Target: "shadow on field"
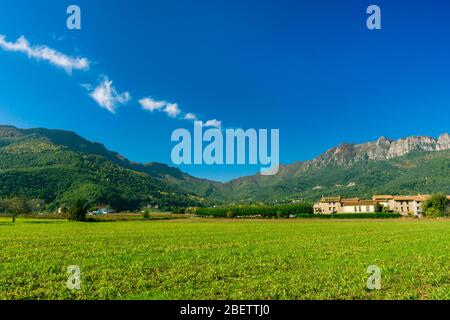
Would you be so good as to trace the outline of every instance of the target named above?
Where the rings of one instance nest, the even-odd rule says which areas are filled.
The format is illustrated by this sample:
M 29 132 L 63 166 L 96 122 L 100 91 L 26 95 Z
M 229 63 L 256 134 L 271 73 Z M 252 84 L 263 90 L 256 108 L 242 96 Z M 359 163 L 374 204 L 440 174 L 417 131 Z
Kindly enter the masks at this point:
M 13 226 L 21 224 L 59 224 L 67 222 L 65 221 L 60 221 L 42 220 L 34 220 L 32 221 L 16 221 L 15 223 L 11 222 L 3 221 L 5 222 L 0 222 L 0 226 Z
M 108 219 L 102 218 L 98 219 L 94 218 L 88 218 L 83 222 L 92 223 L 96 223 L 115 222 L 144 222 L 148 221 L 148 222 L 152 221 L 173 220 L 177 220 L 186 219 L 184 218 L 177 218 L 165 217 L 161 217 L 155 218 L 157 217 L 154 217 L 145 219 L 144 218 L 138 219 L 114 218 Z

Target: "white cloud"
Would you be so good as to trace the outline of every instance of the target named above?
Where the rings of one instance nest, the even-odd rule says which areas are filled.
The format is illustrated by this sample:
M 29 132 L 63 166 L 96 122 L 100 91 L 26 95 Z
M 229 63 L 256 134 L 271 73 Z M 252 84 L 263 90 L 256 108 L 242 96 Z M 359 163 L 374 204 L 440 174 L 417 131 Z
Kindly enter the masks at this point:
M 164 110 L 164 112 L 168 114 L 171 117 L 176 118 L 181 112 L 182 111 L 178 108 L 178 104 L 174 103 L 175 104 L 167 104 L 167 105 Z
M 139 100 L 139 103 L 143 109 L 151 112 L 156 111 L 160 111 L 165 113 L 169 116 L 173 118 L 177 118 L 182 112 L 176 103 L 169 103 L 165 101 L 157 101 L 150 97 L 146 97 L 148 98 L 143 98 Z M 188 114 L 190 118 L 192 116 L 196 116 L 192 114 Z
M 199 120 L 195 113 L 184 113 L 179 107 L 177 103 L 170 103 L 166 101 L 162 100 L 158 101 L 150 97 L 139 99 L 139 103 L 143 109 L 151 112 L 156 111 L 164 112 L 170 117 L 174 118 L 194 121 Z M 202 126 L 208 127 L 212 127 L 221 128 L 222 122 L 216 119 L 212 119 L 205 122 Z
M 6 51 L 26 53 L 29 58 L 33 58 L 37 60 L 42 60 L 47 62 L 51 64 L 64 69 L 67 73 L 71 74 L 73 69 L 82 70 L 88 70 L 90 66 L 90 62 L 87 58 L 73 57 L 68 56 L 53 49 L 43 45 L 35 46 L 31 46 L 27 39 L 23 36 L 16 40 L 16 42 L 9 42 L 4 39 L 7 38 L 3 35 L 0 35 L 0 48 Z
M 94 90 L 89 90 L 89 85 L 83 85 L 90 91 L 90 96 L 102 107 L 106 109 L 112 113 L 115 113 L 117 108 L 119 104 L 123 105 L 127 103 L 131 98 L 129 92 L 118 93 L 116 89 L 112 86 L 113 82 L 106 77 L 100 83 Z
M 216 119 L 211 119 L 213 120 L 209 120 L 204 123 L 203 126 L 208 127 L 213 127 L 220 128 L 222 124 L 222 122 Z
M 142 108 L 148 111 L 152 112 L 156 110 L 159 110 L 167 105 L 167 102 L 163 101 L 158 101 L 154 100 L 150 97 L 148 97 L 139 100 L 139 104 L 143 107 Z
M 187 113 L 184 118 L 186 120 L 197 120 L 197 116 L 195 114 L 191 113 Z

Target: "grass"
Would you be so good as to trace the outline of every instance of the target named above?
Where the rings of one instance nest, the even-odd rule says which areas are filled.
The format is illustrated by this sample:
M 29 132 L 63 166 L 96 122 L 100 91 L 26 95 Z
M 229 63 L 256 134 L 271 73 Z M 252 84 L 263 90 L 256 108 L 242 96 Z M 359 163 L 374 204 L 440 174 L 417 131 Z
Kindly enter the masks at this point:
M 147 218 L 144 218 L 143 213 L 126 213 L 110 214 L 90 216 L 87 217 L 88 221 L 95 222 L 107 222 L 124 221 L 157 220 L 163 220 L 184 219 L 189 218 L 189 215 L 179 214 L 175 214 L 163 212 L 156 212 L 154 213 L 149 213 Z
M 5 219 L 0 219 L 0 299 L 450 299 L 450 220 L 412 220 L 408 219 L 390 220 L 229 220 L 189 218 L 176 220 L 124 221 L 97 223 L 72 223 L 56 220 L 20 220 L 14 225 Z M 382 290 L 366 290 L 367 268 L 370 264 L 382 268 Z M 82 273 L 81 291 L 70 291 L 66 287 L 68 265 L 79 265 Z
M 88 214 L 85 219 L 90 222 L 103 222 L 126 221 L 153 220 L 161 220 L 184 219 L 190 217 L 191 215 L 180 214 L 176 214 L 165 212 L 149 212 L 147 218 L 143 217 L 143 213 L 122 213 L 106 214 L 90 216 Z M 26 214 L 27 221 L 36 220 L 66 220 L 63 214 L 47 213 L 41 214 Z M 4 219 L 11 219 L 9 215 L 5 214 L 0 214 L 0 222 Z

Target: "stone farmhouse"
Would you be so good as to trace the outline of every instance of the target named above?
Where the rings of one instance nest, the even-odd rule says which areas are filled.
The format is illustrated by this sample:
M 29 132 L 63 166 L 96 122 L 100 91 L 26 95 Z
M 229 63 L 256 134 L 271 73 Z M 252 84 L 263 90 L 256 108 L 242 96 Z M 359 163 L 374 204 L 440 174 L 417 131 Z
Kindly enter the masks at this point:
M 373 200 L 362 200 L 358 198 L 352 198 L 330 197 L 323 197 L 320 202 L 314 205 L 314 213 L 321 214 L 347 213 L 369 213 L 377 211 L 377 202 Z
M 397 212 L 405 216 L 418 216 L 422 215 L 422 211 L 421 207 L 422 203 L 428 199 L 430 195 L 403 196 L 385 195 L 374 195 L 371 200 L 364 200 L 357 198 L 327 197 L 322 197 L 319 203 L 314 204 L 314 213 L 317 214 L 353 213 L 372 213 L 380 211 L 384 207 L 390 211 Z
M 403 215 L 408 216 L 417 216 L 422 214 L 421 207 L 422 203 L 428 199 L 430 195 L 405 196 L 392 196 L 388 195 L 386 196 L 373 196 L 373 200 L 379 201 L 379 203 L 385 207 L 389 208 L 390 211 L 398 212 Z

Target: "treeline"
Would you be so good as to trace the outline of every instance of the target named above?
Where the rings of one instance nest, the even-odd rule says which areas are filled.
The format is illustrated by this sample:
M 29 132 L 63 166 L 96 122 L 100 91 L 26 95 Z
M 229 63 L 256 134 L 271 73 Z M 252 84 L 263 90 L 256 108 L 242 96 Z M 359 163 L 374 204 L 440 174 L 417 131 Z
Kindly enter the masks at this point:
M 279 218 L 288 218 L 292 216 L 303 214 L 313 215 L 313 204 L 305 202 L 304 203 L 276 205 L 243 205 L 235 206 L 203 207 L 195 208 L 192 213 L 200 216 L 217 217 L 226 217 L 230 218 L 239 217 L 248 217 Z
M 45 201 L 37 199 L 28 200 L 18 197 L 13 197 L 11 198 L 6 198 L 0 199 L 0 214 L 6 214 L 11 217 L 13 222 L 21 215 L 25 214 L 34 213 L 41 211 L 45 206 Z
M 34 199 L 28 200 L 18 197 L 13 197 L 11 198 L 4 198 L 0 199 L 0 213 L 6 213 L 13 208 L 20 208 L 20 210 L 29 213 L 37 213 L 41 211 L 46 208 L 45 201 L 38 199 Z

